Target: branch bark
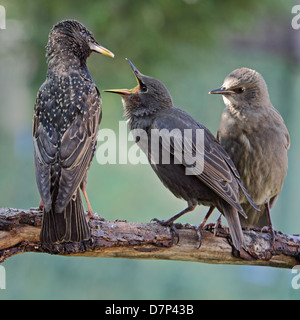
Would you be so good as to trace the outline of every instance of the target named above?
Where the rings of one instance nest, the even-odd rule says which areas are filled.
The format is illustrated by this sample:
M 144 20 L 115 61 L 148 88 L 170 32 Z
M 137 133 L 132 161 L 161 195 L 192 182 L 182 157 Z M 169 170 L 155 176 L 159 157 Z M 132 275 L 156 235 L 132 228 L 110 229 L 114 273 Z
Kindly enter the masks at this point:
M 0 264 L 14 255 L 26 252 L 39 252 L 60 255 L 94 257 L 108 257 L 142 259 L 159 259 L 189 261 L 218 264 L 253 265 L 286 268 L 291 268 L 300 263 L 300 235 L 287 235 L 277 230 L 275 244 L 271 247 L 270 234 L 254 229 L 244 231 L 248 251 L 237 252 L 232 245 L 228 228 L 224 227 L 218 230 L 218 234 L 214 237 L 214 225 L 208 225 L 202 233 L 202 244 L 199 249 L 199 239 L 194 228 L 189 225 L 176 224 L 179 234 L 179 242 L 173 238 L 172 232 L 167 228 L 155 223 L 137 223 L 117 220 L 113 221 L 107 221 L 101 218 L 91 219 L 89 223 L 91 228 L 92 236 L 90 240 L 80 243 L 65 243 L 49 245 L 42 245 L 39 240 L 42 218 L 42 212 L 33 208 L 28 210 L 4 208 L 0 210 Z

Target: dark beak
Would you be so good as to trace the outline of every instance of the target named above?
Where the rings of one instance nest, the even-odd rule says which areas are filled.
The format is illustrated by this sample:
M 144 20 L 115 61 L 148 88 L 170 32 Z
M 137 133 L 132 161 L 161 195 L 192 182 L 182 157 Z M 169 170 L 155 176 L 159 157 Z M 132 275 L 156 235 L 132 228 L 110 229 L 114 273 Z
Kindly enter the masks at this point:
M 225 89 L 223 86 L 222 87 L 215 89 L 209 92 L 209 94 L 215 94 L 230 95 L 235 93 L 234 91 Z
M 124 59 L 127 60 L 129 63 L 136 77 L 141 74 L 139 71 L 128 58 Z

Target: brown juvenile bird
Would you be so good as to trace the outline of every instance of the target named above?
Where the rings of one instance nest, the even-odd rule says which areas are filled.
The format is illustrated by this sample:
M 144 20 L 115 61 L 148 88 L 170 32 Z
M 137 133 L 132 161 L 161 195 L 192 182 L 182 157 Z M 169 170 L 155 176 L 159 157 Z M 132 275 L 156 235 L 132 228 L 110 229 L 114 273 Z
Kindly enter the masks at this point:
M 260 208 L 260 212 L 256 211 L 250 206 L 245 196 L 241 193 L 239 200 L 249 219 L 241 219 L 242 226 L 249 227 L 260 227 L 269 226 L 274 240 L 274 233 L 270 217 L 270 210 L 274 205 L 281 191 L 287 172 L 288 162 L 287 151 L 290 145 L 290 139 L 288 131 L 280 114 L 271 104 L 266 83 L 261 75 L 256 71 L 246 68 L 242 68 L 233 71 L 225 79 L 223 85 L 219 88 L 210 92 L 210 94 L 222 94 L 226 107 L 222 115 L 221 121 L 218 130 L 217 137 L 220 143 L 228 153 L 235 164 L 241 176 L 241 180 L 251 197 Z
M 173 227 L 173 222 L 182 215 L 195 209 L 198 204 L 216 207 L 222 212 L 227 219 L 234 246 L 239 250 L 245 246 L 244 239 L 239 219 L 239 214 L 245 215 L 243 210 L 239 203 L 239 189 L 241 185 L 238 173 L 233 163 L 228 155 L 208 129 L 198 122 L 185 112 L 173 106 L 172 99 L 166 87 L 157 79 L 141 74 L 129 60 L 138 83 L 136 87 L 131 90 L 125 89 L 107 91 L 121 95 L 125 112 L 125 116 L 128 120 L 129 127 L 134 135 L 139 146 L 146 155 L 154 171 L 165 186 L 177 197 L 186 200 L 188 204 L 187 208 L 169 219 L 161 221 L 157 219 L 153 219 L 164 225 Z M 196 138 L 199 132 L 204 134 L 203 140 Z M 242 188 L 252 203 L 250 198 L 243 187 Z M 185 148 L 191 151 L 185 153 Z M 203 222 L 198 228 L 203 228 Z M 190 131 L 190 135 L 185 133 Z
M 93 215 L 86 191 L 86 182 L 87 172 L 94 154 L 96 143 L 96 136 L 102 115 L 100 94 L 87 69 L 86 60 L 92 52 L 96 52 L 113 57 L 112 53 L 98 44 L 91 33 L 80 22 L 68 20 L 56 24 L 50 32 L 47 46 L 48 70 L 46 80 L 42 85 L 38 92 L 34 112 L 33 127 L 34 157 L 35 171 L 38 188 L 41 196 L 41 205 L 44 211 L 42 227 L 40 238 L 42 243 L 51 243 L 67 241 L 79 242 L 90 238 L 90 232 L 85 216 L 79 188 L 83 191 L 88 207 L 89 216 Z

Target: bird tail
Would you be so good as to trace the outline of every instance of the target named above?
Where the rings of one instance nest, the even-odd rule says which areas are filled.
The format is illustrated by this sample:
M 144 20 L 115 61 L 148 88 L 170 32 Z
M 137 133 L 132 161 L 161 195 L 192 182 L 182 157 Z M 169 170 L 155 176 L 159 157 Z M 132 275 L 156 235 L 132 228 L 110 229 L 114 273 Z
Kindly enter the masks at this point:
M 238 212 L 235 208 L 231 206 L 226 204 L 224 207 L 223 213 L 227 221 L 230 232 L 234 247 L 239 251 L 241 250 L 241 247 L 246 248 L 244 237 L 239 217 L 239 213 Z
M 46 244 L 62 242 L 80 242 L 84 240 L 88 240 L 90 237 L 90 230 L 85 217 L 84 210 L 79 189 L 72 198 L 63 212 L 56 212 L 54 208 L 55 204 L 52 205 L 52 209 L 47 212 L 44 210 L 41 233 L 40 238 L 41 242 Z

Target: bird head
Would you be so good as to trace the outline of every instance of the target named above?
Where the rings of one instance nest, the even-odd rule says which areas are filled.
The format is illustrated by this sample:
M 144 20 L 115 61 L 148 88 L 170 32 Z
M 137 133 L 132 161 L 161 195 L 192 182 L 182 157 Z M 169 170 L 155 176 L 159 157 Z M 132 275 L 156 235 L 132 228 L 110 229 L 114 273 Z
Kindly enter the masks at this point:
M 163 83 L 156 79 L 142 74 L 133 64 L 129 59 L 125 59 L 129 62 L 134 74 L 137 81 L 137 86 L 132 89 L 123 89 L 105 90 L 105 92 L 115 93 L 121 95 L 125 112 L 129 117 L 131 114 L 138 115 L 151 114 L 163 108 L 169 108 L 173 106 L 172 97 Z
M 228 75 L 225 79 L 223 84 L 220 88 L 210 91 L 209 94 L 219 94 L 223 95 L 223 99 L 225 104 L 230 108 L 241 109 L 257 107 L 270 104 L 269 96 L 267 86 L 261 74 L 252 69 L 246 68 L 241 68 L 235 70 Z
M 49 35 L 48 43 L 46 47 L 47 51 L 47 57 L 50 58 L 53 56 L 58 55 L 64 52 L 70 53 L 81 60 L 81 61 L 85 61 L 92 52 L 95 52 L 112 57 L 114 57 L 114 54 L 105 48 L 98 44 L 93 35 L 86 27 L 77 21 L 73 20 L 65 20 L 56 24 L 52 29 Z

